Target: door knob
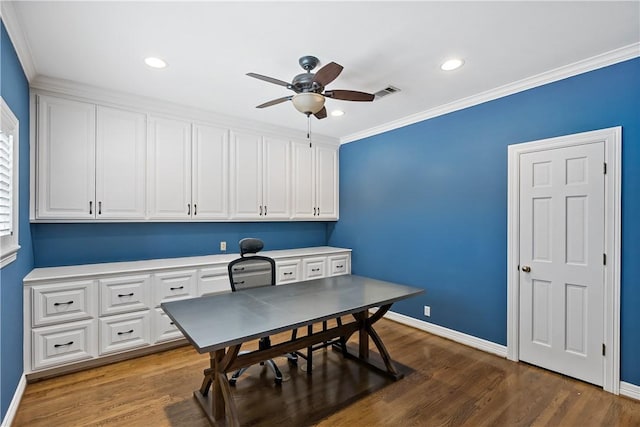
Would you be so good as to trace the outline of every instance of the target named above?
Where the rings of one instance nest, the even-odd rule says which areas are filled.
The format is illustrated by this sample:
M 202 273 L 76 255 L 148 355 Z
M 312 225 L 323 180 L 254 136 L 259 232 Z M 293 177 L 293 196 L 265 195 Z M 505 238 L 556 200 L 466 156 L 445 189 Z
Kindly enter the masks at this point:
M 532 269 L 528 266 L 523 266 L 522 269 L 523 272 L 529 273 L 531 270 Z

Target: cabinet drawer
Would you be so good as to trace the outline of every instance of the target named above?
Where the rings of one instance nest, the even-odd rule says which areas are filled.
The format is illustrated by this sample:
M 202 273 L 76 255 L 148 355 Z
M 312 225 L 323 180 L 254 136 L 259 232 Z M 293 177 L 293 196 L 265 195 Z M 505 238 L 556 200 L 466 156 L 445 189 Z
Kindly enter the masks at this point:
M 151 307 L 150 287 L 151 275 L 145 275 L 129 276 L 114 278 L 108 278 L 99 280 L 100 294 L 100 315 L 108 315 L 147 309 Z
M 153 329 L 154 331 L 153 342 L 157 343 L 176 339 L 183 338 L 183 335 L 179 329 L 174 325 L 172 321 L 161 308 L 154 309 Z
M 276 284 L 282 284 L 296 282 L 301 280 L 300 270 L 301 268 L 301 259 L 296 259 L 293 260 L 276 261 Z
M 118 315 L 100 319 L 100 345 L 99 354 L 101 355 L 118 352 L 147 345 L 150 344 L 150 311 L 145 311 L 132 314 Z
M 349 259 L 349 255 L 338 255 L 329 257 L 330 270 L 329 275 L 332 276 L 341 275 L 350 273 Z
M 327 261 L 326 257 L 321 257 L 317 258 L 307 258 L 302 260 L 303 266 L 303 280 L 308 280 L 316 278 L 321 278 L 326 276 L 326 269 Z
M 198 295 L 201 296 L 224 292 L 230 292 L 231 288 L 229 279 L 227 265 L 223 266 L 199 269 L 198 274 Z
M 154 303 L 156 307 L 165 302 L 182 299 L 190 298 L 196 296 L 196 270 L 181 270 L 178 271 L 158 273 L 154 275 L 153 281 Z
M 42 285 L 32 287 L 32 318 L 33 326 L 40 326 L 85 319 L 96 317 L 96 288 L 95 283 L 91 280 L 70 282 L 52 285 Z
M 77 361 L 88 359 L 97 356 L 96 347 L 96 320 L 87 320 L 63 325 L 51 326 L 39 328 L 32 330 L 32 345 L 33 369 L 40 369 Z

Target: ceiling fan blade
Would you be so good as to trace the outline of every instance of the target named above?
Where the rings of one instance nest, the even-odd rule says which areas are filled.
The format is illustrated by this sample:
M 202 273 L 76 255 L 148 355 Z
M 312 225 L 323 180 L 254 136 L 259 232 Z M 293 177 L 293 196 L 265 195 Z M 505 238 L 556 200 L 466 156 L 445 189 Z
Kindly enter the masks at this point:
M 327 112 L 326 107 L 323 107 L 321 110 L 314 114 L 314 116 L 318 119 L 323 119 L 327 117 Z
M 287 96 L 285 97 L 284 97 L 272 100 L 257 106 L 256 108 L 263 108 L 275 105 L 292 99 L 292 96 Z
M 290 83 L 285 82 L 281 80 L 266 76 L 255 73 L 248 73 L 245 75 L 258 79 L 278 85 L 286 87 L 290 89 L 292 87 Z
M 325 86 L 331 82 L 336 79 L 343 69 L 343 67 L 335 62 L 332 62 L 322 67 L 314 76 L 313 82 L 317 83 L 321 86 Z
M 365 102 L 374 101 L 375 95 L 363 92 L 348 90 L 328 90 L 330 91 L 325 91 L 324 96 L 334 99 L 340 100 Z

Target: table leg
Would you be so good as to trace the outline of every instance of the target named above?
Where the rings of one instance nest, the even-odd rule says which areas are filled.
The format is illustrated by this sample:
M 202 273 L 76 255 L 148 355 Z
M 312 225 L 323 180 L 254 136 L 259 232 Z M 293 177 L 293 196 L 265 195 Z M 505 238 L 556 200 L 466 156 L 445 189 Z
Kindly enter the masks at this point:
M 359 328 L 359 357 L 362 359 L 369 359 L 369 346 L 367 322 L 368 314 L 368 310 L 359 313 L 360 330 Z

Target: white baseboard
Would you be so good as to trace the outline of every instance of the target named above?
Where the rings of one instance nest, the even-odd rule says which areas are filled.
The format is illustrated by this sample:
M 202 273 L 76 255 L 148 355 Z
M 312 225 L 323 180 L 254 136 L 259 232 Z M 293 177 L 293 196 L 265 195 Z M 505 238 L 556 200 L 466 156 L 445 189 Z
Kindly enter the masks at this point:
M 416 319 L 411 317 L 390 311 L 386 313 L 384 317 L 402 324 L 416 328 L 451 340 L 477 349 L 503 357 L 507 358 L 507 347 L 476 337 L 469 335 L 434 324 Z
M 23 395 L 25 391 L 27 383 L 25 374 L 23 373 L 20 379 L 12 400 L 9 406 L 6 414 L 0 426 L 3 427 L 10 427 L 16 414 Z
M 640 400 L 640 386 L 625 382 L 621 381 L 620 384 L 620 395 L 621 395 L 638 400 Z

